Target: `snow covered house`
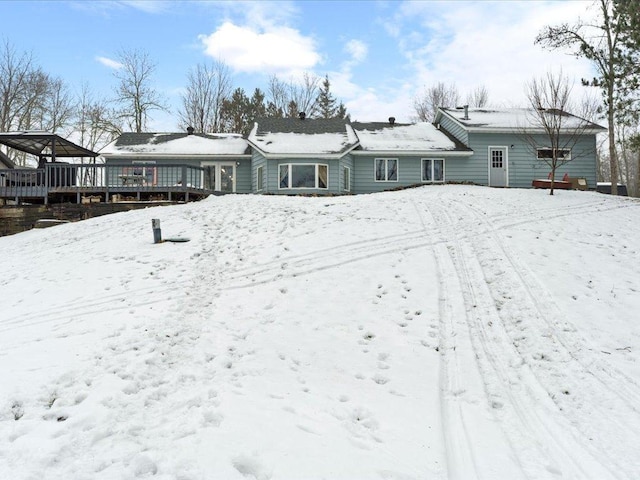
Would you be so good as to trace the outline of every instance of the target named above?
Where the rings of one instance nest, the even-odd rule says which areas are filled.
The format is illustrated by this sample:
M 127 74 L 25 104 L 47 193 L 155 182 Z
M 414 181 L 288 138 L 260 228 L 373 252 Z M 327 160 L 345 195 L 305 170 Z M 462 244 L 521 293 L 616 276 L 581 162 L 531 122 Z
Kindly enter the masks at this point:
M 111 172 L 110 178 L 116 178 L 123 185 L 160 191 L 173 186 L 182 186 L 191 188 L 224 193 L 248 193 L 252 191 L 251 180 L 251 157 L 247 141 L 238 134 L 201 134 L 190 131 L 182 133 L 124 133 L 115 140 L 103 148 L 100 152 Z
M 475 108 L 453 109 L 439 108 L 434 123 L 473 151 L 471 155 L 447 164 L 448 180 L 466 181 L 488 186 L 530 188 L 534 179 L 546 179 L 550 169 L 545 159 L 549 156 L 551 148 L 549 137 L 541 126 L 540 113 L 530 109 L 516 108 L 495 109 L 487 108 Z M 558 122 L 558 145 L 564 146 L 563 153 L 572 160 L 562 165 L 556 175 L 558 180 L 565 174 L 573 178 L 584 178 L 590 188 L 595 189 L 597 178 L 596 135 L 607 130 L 603 127 L 565 112 L 550 111 L 549 115 L 562 116 L 562 121 Z
M 498 187 L 531 187 L 534 179 L 547 177 L 550 169 L 544 160 L 550 148 L 548 137 L 534 124 L 526 109 L 439 109 L 434 123 L 398 124 L 392 116 L 387 122 L 352 122 L 347 119 L 309 119 L 302 114 L 297 118 L 258 118 L 246 139 L 234 134 L 154 133 L 125 133 L 100 152 L 108 166 L 120 168 L 116 175 L 124 182 L 149 185 L 173 183 L 222 193 L 297 194 L 353 194 L 370 193 L 416 185 L 452 182 L 465 182 Z M 566 135 L 575 137 L 565 154 L 574 157 L 557 174 L 585 178 L 591 189 L 596 185 L 596 135 L 606 129 L 563 112 L 567 129 Z M 570 128 L 580 122 L 584 126 L 578 133 Z M 189 166 L 188 175 L 178 167 Z M 173 174 L 165 169 L 170 166 L 176 167 Z
M 297 119 L 258 119 L 248 139 L 252 149 L 252 166 L 255 192 L 293 194 L 297 193 L 330 194 L 368 193 L 425 183 L 443 183 L 445 179 L 445 159 L 472 155 L 472 151 L 433 125 L 426 123 L 406 125 L 396 124 L 393 118 L 386 122 L 366 123 L 356 122 L 352 123 L 344 119 L 307 119 L 302 116 Z

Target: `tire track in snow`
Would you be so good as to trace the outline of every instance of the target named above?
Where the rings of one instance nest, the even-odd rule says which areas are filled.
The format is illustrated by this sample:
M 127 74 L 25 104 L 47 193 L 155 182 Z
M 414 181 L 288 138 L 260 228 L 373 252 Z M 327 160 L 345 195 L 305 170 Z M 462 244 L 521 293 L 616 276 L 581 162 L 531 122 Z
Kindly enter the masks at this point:
M 517 299 L 516 311 L 501 304 L 497 310 L 503 326 L 513 345 L 530 368 L 537 381 L 558 406 L 564 417 L 574 426 L 571 430 L 576 441 L 596 458 L 605 456 L 608 470 L 624 477 L 635 478 L 633 472 L 625 472 L 616 456 L 634 458 L 636 447 L 640 439 L 627 428 L 627 415 L 637 415 L 640 398 L 637 385 L 625 375 L 601 360 L 594 366 L 593 357 L 587 358 L 581 353 L 587 342 L 580 338 L 572 340 L 566 332 L 577 332 L 576 328 L 567 322 L 564 315 L 542 284 L 536 281 L 533 274 L 511 251 L 492 226 L 474 206 L 454 201 L 446 206 L 447 211 L 455 211 L 460 219 L 471 213 L 473 222 L 479 220 L 489 227 L 489 234 L 477 236 L 473 248 L 477 257 L 497 256 L 506 260 L 507 269 L 502 269 L 499 282 L 483 272 L 484 278 L 494 302 L 499 302 L 506 297 L 512 303 Z M 551 346 L 557 359 L 533 361 L 528 354 L 537 350 L 543 355 Z M 585 404 L 578 403 L 573 406 L 568 398 L 579 399 L 580 393 L 598 398 Z M 611 431 L 611 423 L 617 424 L 616 436 L 607 439 L 602 436 Z M 526 312 L 519 319 L 514 322 L 514 317 L 520 312 Z M 583 408 L 590 408 L 591 412 L 585 416 Z M 585 443 L 584 438 L 591 439 Z
M 467 425 L 476 417 L 475 408 L 464 396 L 475 396 L 476 406 L 488 403 L 478 366 L 472 352 L 471 342 L 465 325 L 461 325 L 459 320 L 465 316 L 462 302 L 455 301 L 463 295 L 455 281 L 455 268 L 447 252 L 448 247 L 443 240 L 439 241 L 434 239 L 432 243 L 439 291 L 439 315 L 440 329 L 439 342 L 440 364 L 440 404 L 447 468 L 447 478 L 454 480 L 472 480 L 484 477 L 483 468 L 479 461 L 474 434 Z M 428 228 L 424 217 L 416 203 L 412 202 L 425 234 L 430 237 L 434 236 L 438 229 Z M 432 215 L 430 224 L 436 225 Z
M 475 217 L 489 226 L 488 233 L 494 244 L 501 250 L 501 254 L 507 259 L 525 292 L 544 324 L 553 331 L 553 336 L 562 346 L 566 350 L 567 354 L 577 362 L 611 392 L 617 394 L 634 412 L 638 413 L 640 402 L 640 386 L 632 378 L 602 359 L 596 365 L 581 357 L 582 346 L 589 343 L 583 338 L 572 340 L 566 332 L 572 332 L 575 337 L 577 328 L 567 320 L 563 319 L 564 325 L 553 319 L 565 318 L 564 314 L 554 301 L 546 288 L 536 279 L 534 274 L 528 266 L 518 259 L 511 249 L 498 234 L 498 228 L 485 221 L 477 208 L 471 205 L 464 206 L 474 213 Z M 618 382 L 612 386 L 613 381 Z
M 454 222 L 447 208 L 446 199 L 442 205 L 424 204 L 434 219 L 434 229 L 451 242 L 447 247 L 447 254 L 454 268 L 466 309 L 464 317 L 475 355 L 480 369 L 492 412 L 505 428 L 518 458 L 514 470 L 520 468 L 523 474 L 532 478 L 545 478 L 565 471 L 572 478 L 610 478 L 609 473 L 594 460 L 583 455 L 575 455 L 576 444 L 563 437 L 563 429 L 551 421 L 554 412 L 544 402 L 546 394 L 525 367 L 518 368 L 523 362 L 504 332 L 498 328 L 500 321 L 495 304 L 486 290 L 485 281 L 481 267 L 467 237 L 473 238 L 473 231 L 462 232 Z M 474 443 L 481 443 L 481 438 L 473 438 Z M 599 472 L 597 477 L 591 477 L 593 472 Z M 461 328 L 457 334 L 463 333 Z

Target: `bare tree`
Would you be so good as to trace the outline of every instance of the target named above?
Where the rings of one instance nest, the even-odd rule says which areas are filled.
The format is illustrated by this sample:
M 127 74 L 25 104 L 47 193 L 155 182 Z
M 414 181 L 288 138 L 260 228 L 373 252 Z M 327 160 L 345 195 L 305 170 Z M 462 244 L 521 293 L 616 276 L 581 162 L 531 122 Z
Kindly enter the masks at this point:
M 60 78 L 47 78 L 47 89 L 41 107 L 41 112 L 40 129 L 55 133 L 70 126 L 74 113 L 74 102 L 67 86 Z
M 0 131 L 9 131 L 17 127 L 19 123 L 19 119 L 25 110 L 30 93 L 30 81 L 34 68 L 31 54 L 24 53 L 19 56 L 14 47 L 5 40 L 0 51 Z
M 442 81 L 430 87 L 426 88 L 422 94 L 414 98 L 414 108 L 418 121 L 432 122 L 435 118 L 438 107 L 449 108 L 454 108 L 459 104 L 460 96 L 457 88 L 455 84 L 447 85 Z
M 599 18 L 595 25 L 578 20 L 573 26 L 566 23 L 558 26 L 546 26 L 534 42 L 550 49 L 572 49 L 577 57 L 584 57 L 591 61 L 598 74 L 598 78 L 594 78 L 592 82 L 584 82 L 601 88 L 607 110 L 607 119 L 609 134 L 609 156 L 612 194 L 617 195 L 618 166 L 617 162 L 615 117 L 620 97 L 624 92 L 627 81 L 635 77 L 637 72 L 637 67 L 624 50 L 622 30 L 626 22 L 626 17 L 629 13 L 625 8 L 621 8 L 612 0 L 598 0 Z
M 289 86 L 275 75 L 273 75 L 269 78 L 267 90 L 267 112 L 270 117 L 284 117 L 287 111 L 289 102 Z
M 208 64 L 198 64 L 195 69 L 189 71 L 187 76 L 188 84 L 185 93 L 182 97 L 182 108 L 179 112 L 180 127 L 184 129 L 190 126 L 197 132 L 220 132 L 222 128 L 222 122 L 221 111 L 224 101 L 230 98 L 232 91 L 231 75 L 227 66 L 222 62 L 215 62 Z
M 319 91 L 320 78 L 312 74 L 305 72 L 300 82 L 296 83 L 291 83 L 290 90 L 290 97 L 297 107 L 297 112 L 290 112 L 296 115 L 300 112 L 304 112 L 310 117 L 315 116 Z
M 279 117 L 277 116 L 297 117 L 299 112 L 305 112 L 308 117 L 314 116 L 318 107 L 318 97 L 320 90 L 320 78 L 312 74 L 305 72 L 299 82 L 291 81 L 287 83 L 275 76 L 270 77 L 268 88 L 267 113 L 271 116 Z
M 146 127 L 150 112 L 154 110 L 169 110 L 159 92 L 152 85 L 152 78 L 156 68 L 156 64 L 152 62 L 147 53 L 137 50 L 121 50 L 118 55 L 118 60 L 121 66 L 114 74 L 118 81 L 115 100 L 121 107 L 120 116 L 127 124 L 130 129 L 138 133 L 143 132 Z
M 475 88 L 472 92 L 467 95 L 467 104 L 472 107 L 480 108 L 484 107 L 488 104 L 489 94 L 487 88 L 483 85 Z
M 31 54 L 27 53 L 18 54 L 15 49 L 7 40 L 0 47 L 0 131 L 25 130 L 37 129 L 55 132 L 69 125 L 73 112 L 73 103 L 67 87 L 61 79 L 51 77 L 36 65 Z M 15 163 L 21 166 L 28 164 L 28 156 L 21 152 L 11 151 L 12 158 Z
M 581 149 L 577 148 L 580 140 L 587 129 L 592 128 L 593 124 L 584 118 L 575 116 L 567 112 L 572 109 L 571 98 L 572 88 L 567 78 L 561 72 L 557 75 L 549 72 L 546 76 L 533 80 L 527 85 L 526 94 L 531 107 L 530 114 L 526 121 L 526 125 L 521 127 L 521 136 L 537 159 L 545 162 L 550 167 L 550 178 L 551 182 L 550 195 L 554 195 L 554 186 L 558 168 L 588 153 L 595 154 L 595 150 Z
M 117 113 L 110 108 L 105 100 L 100 99 L 96 100 L 88 85 L 84 84 L 80 93 L 76 106 L 76 111 L 74 127 L 75 131 L 79 133 L 80 143 L 85 148 L 96 151 L 103 147 L 122 133 L 122 127 L 118 120 Z

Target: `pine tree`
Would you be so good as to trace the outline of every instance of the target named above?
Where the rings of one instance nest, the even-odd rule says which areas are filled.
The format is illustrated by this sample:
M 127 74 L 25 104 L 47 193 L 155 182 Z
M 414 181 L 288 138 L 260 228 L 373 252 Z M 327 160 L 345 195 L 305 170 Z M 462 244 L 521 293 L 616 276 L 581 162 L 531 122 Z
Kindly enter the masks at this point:
M 314 117 L 317 118 L 336 118 L 338 113 L 337 101 L 330 91 L 330 82 L 327 74 L 320 88 L 316 102 L 317 108 Z M 344 107 L 341 103 L 342 108 L 344 109 Z

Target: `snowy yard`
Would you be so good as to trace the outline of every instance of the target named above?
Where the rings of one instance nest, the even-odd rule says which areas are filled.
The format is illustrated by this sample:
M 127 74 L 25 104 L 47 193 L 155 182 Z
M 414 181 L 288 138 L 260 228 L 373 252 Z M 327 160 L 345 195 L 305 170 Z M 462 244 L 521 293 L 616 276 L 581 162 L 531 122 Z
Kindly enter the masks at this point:
M 2 270 L 0 277 L 0 478 L 5 479 L 329 479 L 637 479 L 640 466 L 640 201 L 588 192 L 495 189 L 465 186 L 435 186 L 403 191 L 350 197 L 318 198 L 231 195 L 180 206 L 149 208 L 1 238 Z M 189 237 L 191 242 L 152 244 L 151 218 L 161 218 L 163 237 Z

